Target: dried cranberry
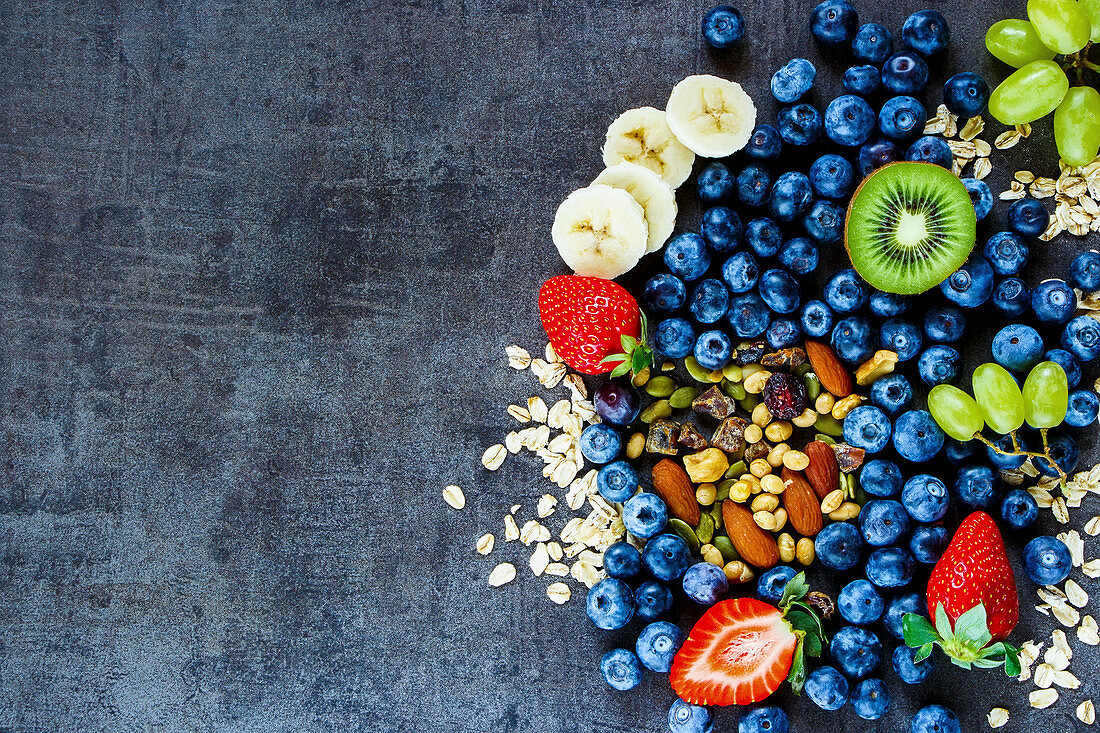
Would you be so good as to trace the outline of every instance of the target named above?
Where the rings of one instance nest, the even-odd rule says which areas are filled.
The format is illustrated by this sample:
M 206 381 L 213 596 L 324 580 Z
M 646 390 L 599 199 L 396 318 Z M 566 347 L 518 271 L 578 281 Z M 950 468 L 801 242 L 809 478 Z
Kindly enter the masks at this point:
M 764 402 L 773 416 L 783 420 L 791 420 L 803 413 L 807 405 L 807 392 L 805 386 L 801 380 L 794 376 L 786 373 L 780 372 L 770 376 L 764 386 L 763 395 Z

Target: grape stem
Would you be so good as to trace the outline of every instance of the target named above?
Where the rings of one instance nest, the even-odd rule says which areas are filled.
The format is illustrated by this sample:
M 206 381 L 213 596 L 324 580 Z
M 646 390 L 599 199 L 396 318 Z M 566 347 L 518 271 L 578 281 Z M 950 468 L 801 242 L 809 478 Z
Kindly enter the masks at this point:
M 1067 72 L 1071 69 L 1075 69 L 1078 83 L 1081 82 L 1084 69 L 1088 69 L 1096 73 L 1100 73 L 1100 65 L 1090 61 L 1088 57 L 1093 43 L 1089 42 L 1082 49 L 1072 54 L 1065 55 L 1060 62 L 1061 67 Z
M 1064 486 L 1068 478 L 1067 474 L 1053 458 L 1050 452 L 1047 429 L 1040 429 L 1043 451 L 1039 452 L 1025 450 L 1021 447 L 1015 430 L 1009 433 L 1012 443 L 1012 450 L 1005 450 L 995 444 L 980 433 L 975 433 L 974 437 L 996 453 L 1007 456 L 1025 456 L 1031 458 L 1043 458 L 1058 471 L 1060 483 Z

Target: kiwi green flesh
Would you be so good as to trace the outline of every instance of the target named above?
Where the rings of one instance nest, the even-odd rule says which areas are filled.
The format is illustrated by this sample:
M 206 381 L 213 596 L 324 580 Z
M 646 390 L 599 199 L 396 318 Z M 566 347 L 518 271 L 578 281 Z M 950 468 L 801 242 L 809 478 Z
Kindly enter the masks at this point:
M 976 234 L 976 215 L 969 195 L 964 185 L 950 170 L 932 164 L 915 162 L 898 162 L 879 168 L 865 179 L 852 197 L 845 226 L 845 244 L 854 267 L 869 284 L 883 291 L 902 294 L 917 294 L 938 285 L 966 261 L 975 244 Z

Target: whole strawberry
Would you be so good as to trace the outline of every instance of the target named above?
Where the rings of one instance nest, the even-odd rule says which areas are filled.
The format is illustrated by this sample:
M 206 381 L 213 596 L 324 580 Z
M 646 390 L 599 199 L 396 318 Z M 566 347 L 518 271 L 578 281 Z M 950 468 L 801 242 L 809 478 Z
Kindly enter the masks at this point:
M 640 371 L 652 364 L 652 353 L 645 343 L 645 318 L 633 297 L 615 282 L 601 278 L 569 275 L 554 277 L 545 282 L 540 291 L 538 302 L 542 322 L 550 342 L 558 356 L 569 366 L 585 374 L 600 374 L 611 371 L 613 376 Z
M 927 588 L 928 610 L 936 624 L 916 614 L 907 614 L 904 619 L 905 643 L 911 647 L 920 647 L 914 660 L 921 661 L 929 655 L 934 644 L 940 646 L 953 663 L 968 669 L 974 666 L 983 668 L 1004 666 L 1007 675 L 1019 675 L 1018 649 L 1003 641 L 1018 623 L 1019 607 L 1013 571 L 1008 561 L 1003 540 L 995 522 L 988 514 L 979 511 L 971 514 L 962 522 L 944 553 L 932 571 Z

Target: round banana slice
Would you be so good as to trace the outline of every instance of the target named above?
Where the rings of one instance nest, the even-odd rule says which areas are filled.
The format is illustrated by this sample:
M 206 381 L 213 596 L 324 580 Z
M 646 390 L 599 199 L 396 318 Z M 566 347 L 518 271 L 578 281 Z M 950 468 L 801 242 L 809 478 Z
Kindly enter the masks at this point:
M 625 111 L 608 127 L 603 152 L 603 162 L 608 168 L 624 161 L 643 166 L 654 172 L 675 189 L 679 187 L 690 175 L 695 158 L 695 154 L 678 141 L 667 124 L 665 111 L 651 107 L 643 107 Z
M 594 184 L 573 192 L 558 206 L 551 232 L 553 241 L 564 261 L 579 275 L 612 279 L 632 269 L 645 253 L 649 234 L 642 206 L 627 191 L 602 184 Z
M 677 214 L 677 205 L 674 191 L 671 186 L 655 173 L 647 168 L 633 163 L 623 162 L 605 169 L 593 182 L 597 184 L 604 184 L 628 192 L 643 208 L 649 232 L 646 254 L 658 251 L 672 234 Z
M 755 126 L 756 110 L 751 99 L 738 83 L 710 75 L 693 75 L 685 78 L 673 88 L 666 107 L 666 118 L 669 127 L 681 143 L 701 157 L 716 158 L 726 157 L 745 147 Z

